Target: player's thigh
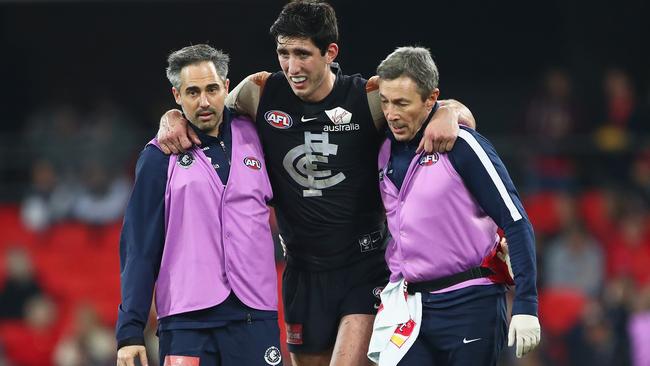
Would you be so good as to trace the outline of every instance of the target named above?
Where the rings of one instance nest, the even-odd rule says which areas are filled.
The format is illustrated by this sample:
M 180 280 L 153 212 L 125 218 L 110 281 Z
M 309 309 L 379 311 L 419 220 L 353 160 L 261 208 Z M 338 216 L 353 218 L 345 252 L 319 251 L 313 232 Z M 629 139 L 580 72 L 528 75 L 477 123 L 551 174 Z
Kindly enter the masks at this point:
M 263 320 L 254 320 L 250 322 L 243 321 L 233 323 L 221 328 L 218 333 L 218 341 L 221 366 L 246 366 L 269 365 L 274 366 L 283 364 L 280 348 L 280 337 L 277 319 L 267 319 Z
M 292 366 L 329 366 L 330 364 L 332 354 L 332 350 L 331 349 L 324 351 L 320 352 L 308 353 L 291 353 Z
M 342 317 L 339 327 L 333 352 L 331 365 L 342 366 L 373 365 L 367 357 L 368 348 L 373 326 L 375 316 L 367 314 L 350 314 Z
M 349 267 L 344 275 L 348 286 L 344 295 L 339 309 L 341 316 L 332 357 L 332 365 L 373 365 L 367 358 L 367 353 L 375 315 L 380 302 L 379 293 L 388 280 L 388 271 L 383 256 L 375 255 L 357 263 L 353 266 Z
M 179 366 L 197 366 L 218 365 L 216 338 L 214 336 L 212 329 L 189 329 L 185 330 L 171 330 L 161 331 L 159 335 L 159 346 L 160 366 L 166 366 L 170 365 Z

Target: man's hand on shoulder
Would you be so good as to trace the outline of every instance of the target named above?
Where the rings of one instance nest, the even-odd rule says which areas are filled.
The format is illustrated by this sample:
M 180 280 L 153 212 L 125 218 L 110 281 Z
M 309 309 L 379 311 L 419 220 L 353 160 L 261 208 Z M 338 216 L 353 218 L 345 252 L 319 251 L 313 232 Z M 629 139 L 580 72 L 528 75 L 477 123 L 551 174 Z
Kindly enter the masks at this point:
M 157 135 L 157 139 L 163 152 L 166 154 L 177 154 L 185 151 L 190 148 L 193 144 L 200 145 L 200 140 L 194 130 L 188 127 L 188 122 L 183 116 L 181 111 L 176 109 L 167 111 L 161 118 L 159 129 Z
M 129 346 L 125 346 L 119 349 L 117 355 L 117 366 L 135 366 L 135 358 L 138 357 L 142 366 L 148 366 L 148 363 L 146 353 L 146 348 L 141 345 L 133 345 Z
M 436 152 L 443 153 L 451 150 L 457 138 L 459 129 L 458 123 L 459 119 L 459 113 L 453 108 L 441 105 L 432 117 L 423 134 L 423 137 L 418 147 L 417 152 L 426 151 L 427 153 Z

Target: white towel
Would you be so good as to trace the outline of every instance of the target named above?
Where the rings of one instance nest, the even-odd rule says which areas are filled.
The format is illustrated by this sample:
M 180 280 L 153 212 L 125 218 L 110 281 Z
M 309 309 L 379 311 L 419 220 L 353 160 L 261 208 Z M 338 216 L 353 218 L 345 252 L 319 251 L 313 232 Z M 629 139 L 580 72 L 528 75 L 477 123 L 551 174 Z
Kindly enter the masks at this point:
M 421 294 L 410 295 L 406 294 L 406 285 L 404 279 L 397 282 L 390 282 L 383 290 L 380 295 L 382 304 L 375 319 L 367 357 L 380 366 L 396 366 L 413 344 L 418 336 L 421 324 L 422 312 Z

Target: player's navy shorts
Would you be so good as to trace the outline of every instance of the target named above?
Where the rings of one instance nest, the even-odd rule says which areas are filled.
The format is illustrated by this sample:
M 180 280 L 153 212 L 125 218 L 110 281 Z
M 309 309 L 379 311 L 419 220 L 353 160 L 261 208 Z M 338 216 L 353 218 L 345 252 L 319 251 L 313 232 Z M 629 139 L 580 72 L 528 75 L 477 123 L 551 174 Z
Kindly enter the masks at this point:
M 261 319 L 250 321 L 230 321 L 226 325 L 219 327 L 195 329 L 183 329 L 163 330 L 159 331 L 159 349 L 161 366 L 235 366 L 282 365 L 279 340 L 279 330 L 277 319 Z
M 403 366 L 427 366 L 496 365 L 507 335 L 506 305 L 505 294 L 501 286 L 473 286 L 443 294 L 422 293 L 422 325 L 417 339 L 398 365 Z
M 315 272 L 307 271 L 287 265 L 284 272 L 282 288 L 288 347 L 292 353 L 311 353 L 324 351 L 333 347 L 341 318 L 351 314 L 376 314 L 380 302 L 379 294 L 387 282 L 389 274 L 384 257 L 384 252 L 380 250 L 360 261 L 344 267 L 332 270 Z

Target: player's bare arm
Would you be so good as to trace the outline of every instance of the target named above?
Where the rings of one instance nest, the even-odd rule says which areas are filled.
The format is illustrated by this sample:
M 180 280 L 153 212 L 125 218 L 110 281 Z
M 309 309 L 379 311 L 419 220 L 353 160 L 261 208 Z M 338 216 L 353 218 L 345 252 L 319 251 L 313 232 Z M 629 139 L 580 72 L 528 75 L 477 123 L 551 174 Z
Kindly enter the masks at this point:
M 476 128 L 476 122 L 474 117 L 471 111 L 465 105 L 458 101 L 453 99 L 447 99 L 445 100 L 438 100 L 440 110 L 441 109 L 450 108 L 454 110 L 459 113 L 458 123 L 468 127 L 475 130 Z
M 184 117 L 181 111 L 177 109 L 173 109 L 167 111 L 161 118 L 157 137 L 163 151 L 166 155 L 172 153 L 177 154 L 190 148 L 193 144 L 200 145 L 200 140 L 194 131 L 188 127 L 188 122 Z M 270 73 L 266 72 L 258 72 L 247 77 L 234 88 L 229 94 L 225 101 L 225 105 L 241 114 L 247 115 L 255 119 L 260 98 L 263 87 Z
M 162 151 L 166 154 L 178 154 L 187 150 L 194 144 L 200 145 L 200 140 L 194 131 L 190 128 L 188 128 L 188 122 L 184 117 L 181 111 L 177 109 L 170 109 L 161 117 L 157 138 Z
M 250 116 L 255 121 L 260 98 L 266 81 L 271 74 L 268 72 L 259 72 L 248 76 L 235 87 L 228 95 L 225 101 L 226 106 L 236 111 L 237 113 Z
M 455 100 L 450 99 L 448 100 L 438 100 L 439 107 L 432 117 L 424 132 L 423 138 L 418 148 L 418 152 L 424 150 L 429 153 L 432 152 L 446 152 L 452 149 L 458 134 L 459 126 L 460 123 L 475 130 L 476 123 L 471 111 L 463 104 Z M 378 89 L 378 77 L 374 76 L 368 80 L 366 88 L 370 110 L 376 127 L 380 131 L 386 128 L 387 123 L 381 109 L 381 101 Z

